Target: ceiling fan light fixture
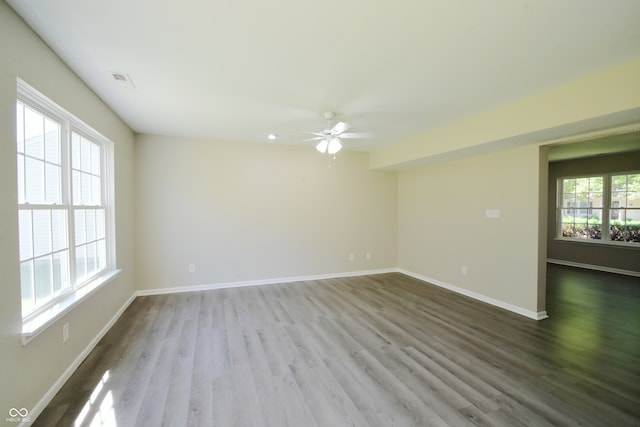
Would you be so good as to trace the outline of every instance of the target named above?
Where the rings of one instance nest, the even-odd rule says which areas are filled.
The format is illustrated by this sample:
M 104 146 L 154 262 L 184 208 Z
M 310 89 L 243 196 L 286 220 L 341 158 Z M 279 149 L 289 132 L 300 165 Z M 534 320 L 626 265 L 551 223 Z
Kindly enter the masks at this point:
M 323 139 L 316 145 L 316 149 L 321 153 L 326 153 L 329 145 L 329 141 L 325 139 Z
M 338 138 L 332 138 L 328 143 L 328 153 L 331 154 L 335 154 L 342 149 L 342 145 Z

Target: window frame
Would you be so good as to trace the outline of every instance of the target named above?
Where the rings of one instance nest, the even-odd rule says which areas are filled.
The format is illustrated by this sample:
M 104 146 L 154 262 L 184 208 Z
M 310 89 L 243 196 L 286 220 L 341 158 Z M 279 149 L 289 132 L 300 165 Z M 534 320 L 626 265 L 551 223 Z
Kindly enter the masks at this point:
M 99 288 L 108 283 L 119 274 L 116 264 L 116 257 L 114 193 L 114 170 L 113 143 L 81 120 L 55 103 L 18 77 L 15 108 L 20 103 L 60 125 L 60 188 L 59 203 L 52 203 L 45 199 L 43 203 L 29 203 L 24 200 L 16 199 L 17 211 L 62 210 L 66 211 L 66 241 L 68 256 L 68 273 L 69 286 L 57 292 L 53 288 L 51 298 L 27 313 L 23 312 L 22 301 L 23 290 L 20 283 L 22 322 L 22 340 L 23 346 Z M 78 244 L 75 234 L 75 214 L 78 209 L 104 209 L 105 265 L 78 281 L 75 250 Z M 101 199 L 99 204 L 76 204 L 73 198 L 72 134 L 78 135 L 99 147 L 101 156 L 100 173 L 100 183 Z M 14 116 L 16 161 L 19 159 L 17 117 Z M 33 252 L 30 257 L 35 260 L 36 256 Z M 21 179 L 17 170 L 16 178 Z M 48 179 L 44 175 L 44 183 Z M 20 276 L 22 282 L 22 270 Z
M 556 185 L 556 223 L 555 240 L 570 242 L 612 246 L 636 249 L 640 249 L 640 243 L 629 241 L 621 241 L 611 240 L 611 211 L 621 209 L 612 207 L 612 180 L 614 176 L 631 175 L 640 174 L 640 170 L 627 171 L 573 175 L 558 177 Z M 564 180 L 579 179 L 581 178 L 602 178 L 603 182 L 602 191 L 602 208 L 593 208 L 587 207 L 583 208 L 575 206 L 563 207 L 564 193 Z M 602 209 L 601 232 L 601 239 L 596 239 L 562 236 L 563 228 L 562 213 L 563 209 L 570 209 L 576 212 L 582 209 L 589 210 Z M 635 207 L 631 210 L 640 210 L 640 207 Z

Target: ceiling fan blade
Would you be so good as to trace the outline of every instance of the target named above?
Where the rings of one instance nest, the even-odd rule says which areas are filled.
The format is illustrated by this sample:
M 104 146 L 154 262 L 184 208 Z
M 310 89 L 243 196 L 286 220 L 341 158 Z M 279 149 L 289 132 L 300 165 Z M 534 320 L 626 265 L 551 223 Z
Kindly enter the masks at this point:
M 313 135 L 320 137 L 324 137 L 326 135 L 322 132 L 317 132 L 305 131 L 301 131 L 301 132 L 306 134 Z
M 344 122 L 339 122 L 331 129 L 330 133 L 333 135 L 338 135 L 344 132 L 349 129 L 352 126 Z
M 303 142 L 314 141 L 320 140 L 325 138 L 323 137 L 325 136 L 316 136 L 318 137 L 307 138 L 309 139 L 304 139 Z
M 358 132 L 354 133 L 341 133 L 340 136 L 342 138 L 357 138 L 364 139 L 371 138 L 375 135 L 374 134 L 370 132 Z

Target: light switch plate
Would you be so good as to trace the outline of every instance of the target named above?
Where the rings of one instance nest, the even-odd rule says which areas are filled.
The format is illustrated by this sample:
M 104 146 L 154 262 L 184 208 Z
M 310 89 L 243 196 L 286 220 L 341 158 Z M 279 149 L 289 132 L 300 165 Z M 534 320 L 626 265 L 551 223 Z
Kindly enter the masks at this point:
M 485 212 L 486 218 L 500 218 L 501 213 L 499 209 L 487 209 Z

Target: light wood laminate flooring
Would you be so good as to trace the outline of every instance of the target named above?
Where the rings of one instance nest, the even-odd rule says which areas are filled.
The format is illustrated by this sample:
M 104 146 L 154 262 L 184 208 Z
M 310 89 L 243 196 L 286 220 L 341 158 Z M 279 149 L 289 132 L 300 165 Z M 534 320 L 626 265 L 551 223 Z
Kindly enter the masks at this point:
M 627 426 L 640 425 L 640 279 L 549 265 L 547 292 L 549 319 L 534 321 L 396 273 L 336 279 L 143 297 L 137 298 L 77 370 L 35 422 L 34 426 L 309 426 Z

